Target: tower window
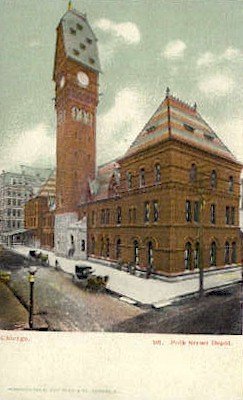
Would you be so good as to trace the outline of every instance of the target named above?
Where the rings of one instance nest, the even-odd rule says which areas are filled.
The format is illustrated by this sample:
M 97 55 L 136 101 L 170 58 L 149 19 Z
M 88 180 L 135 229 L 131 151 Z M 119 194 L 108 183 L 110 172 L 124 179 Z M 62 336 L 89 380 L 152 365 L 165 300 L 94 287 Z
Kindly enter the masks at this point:
M 80 45 L 80 49 L 85 50 L 86 48 L 85 44 L 81 43 L 80 43 L 79 47 Z
M 86 40 L 88 44 L 92 44 L 92 39 L 88 38 L 86 38 Z
M 83 31 L 83 26 L 81 24 L 77 23 L 76 28 L 77 26 L 77 29 L 81 31 L 82 29 Z
M 94 64 L 95 62 L 96 61 L 92 58 L 89 58 L 89 60 L 90 64 Z
M 189 222 L 192 220 L 191 204 L 192 203 L 188 200 L 187 200 L 185 205 L 186 217 L 186 221 Z
M 76 35 L 76 30 L 72 28 L 70 28 L 70 32 L 72 35 Z
M 216 206 L 215 204 L 211 204 L 210 209 L 210 220 L 212 224 L 215 224 L 216 222 Z

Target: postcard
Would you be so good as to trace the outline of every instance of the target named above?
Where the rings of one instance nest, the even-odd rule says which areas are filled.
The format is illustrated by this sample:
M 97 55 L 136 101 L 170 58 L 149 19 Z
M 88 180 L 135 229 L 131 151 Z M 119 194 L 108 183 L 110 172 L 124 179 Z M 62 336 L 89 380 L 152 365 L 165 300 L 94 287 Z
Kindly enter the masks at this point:
M 97 0 L 9 1 L 1 0 L 1 43 L 0 54 L 1 107 L 0 208 L 0 345 L 1 349 L 0 400 L 77 400 L 121 399 L 186 400 L 198 399 L 239 400 L 242 396 L 243 270 L 243 128 L 242 96 L 243 90 L 242 1 Z

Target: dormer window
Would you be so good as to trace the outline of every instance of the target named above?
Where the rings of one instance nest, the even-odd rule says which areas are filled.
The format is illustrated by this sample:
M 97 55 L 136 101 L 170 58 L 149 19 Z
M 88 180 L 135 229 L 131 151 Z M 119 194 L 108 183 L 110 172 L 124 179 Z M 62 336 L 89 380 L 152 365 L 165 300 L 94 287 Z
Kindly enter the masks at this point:
M 80 45 L 80 49 L 85 50 L 86 48 L 85 44 L 81 43 L 80 43 L 79 47 Z
M 77 29 L 81 31 L 82 29 L 83 31 L 83 26 L 81 24 L 77 23 L 76 28 L 77 26 Z
M 195 128 L 194 130 L 194 126 L 193 128 L 192 126 L 185 123 L 183 125 L 186 130 L 190 132 L 194 132 Z
M 156 128 L 155 126 L 149 126 L 151 127 L 147 128 L 147 133 L 153 132 Z
M 214 138 L 214 136 L 209 132 L 204 132 L 204 137 L 208 140 L 212 141 Z
M 86 38 L 86 40 L 88 44 L 92 44 L 92 39 L 88 38 Z
M 76 35 L 76 30 L 72 28 L 70 28 L 70 32 L 72 35 Z
M 74 49 L 73 50 L 73 54 L 77 56 L 81 53 L 77 50 L 75 49 Z

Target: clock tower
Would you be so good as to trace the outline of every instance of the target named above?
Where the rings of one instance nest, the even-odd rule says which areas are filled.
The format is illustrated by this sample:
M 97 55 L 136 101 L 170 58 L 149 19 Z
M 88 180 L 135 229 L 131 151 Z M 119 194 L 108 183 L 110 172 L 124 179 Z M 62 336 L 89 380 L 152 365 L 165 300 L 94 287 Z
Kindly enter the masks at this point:
M 58 254 L 66 254 L 71 243 L 67 244 L 67 231 L 70 224 L 77 222 L 78 216 L 78 206 L 87 200 L 89 191 L 89 182 L 95 178 L 96 162 L 96 111 L 98 103 L 98 82 L 100 67 L 97 44 L 97 40 L 87 20 L 86 15 L 69 8 L 62 18 L 57 28 L 57 39 L 53 79 L 55 83 L 55 104 L 57 120 L 56 154 L 57 160 L 56 183 L 56 207 L 55 230 L 55 247 Z

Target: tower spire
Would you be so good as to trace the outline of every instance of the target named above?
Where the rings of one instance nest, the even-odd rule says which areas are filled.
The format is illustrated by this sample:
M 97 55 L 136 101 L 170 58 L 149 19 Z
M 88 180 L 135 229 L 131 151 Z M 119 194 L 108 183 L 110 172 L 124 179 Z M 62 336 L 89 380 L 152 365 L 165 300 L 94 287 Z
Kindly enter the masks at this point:
M 69 1 L 68 4 L 68 11 L 72 10 L 73 8 L 72 1 Z

